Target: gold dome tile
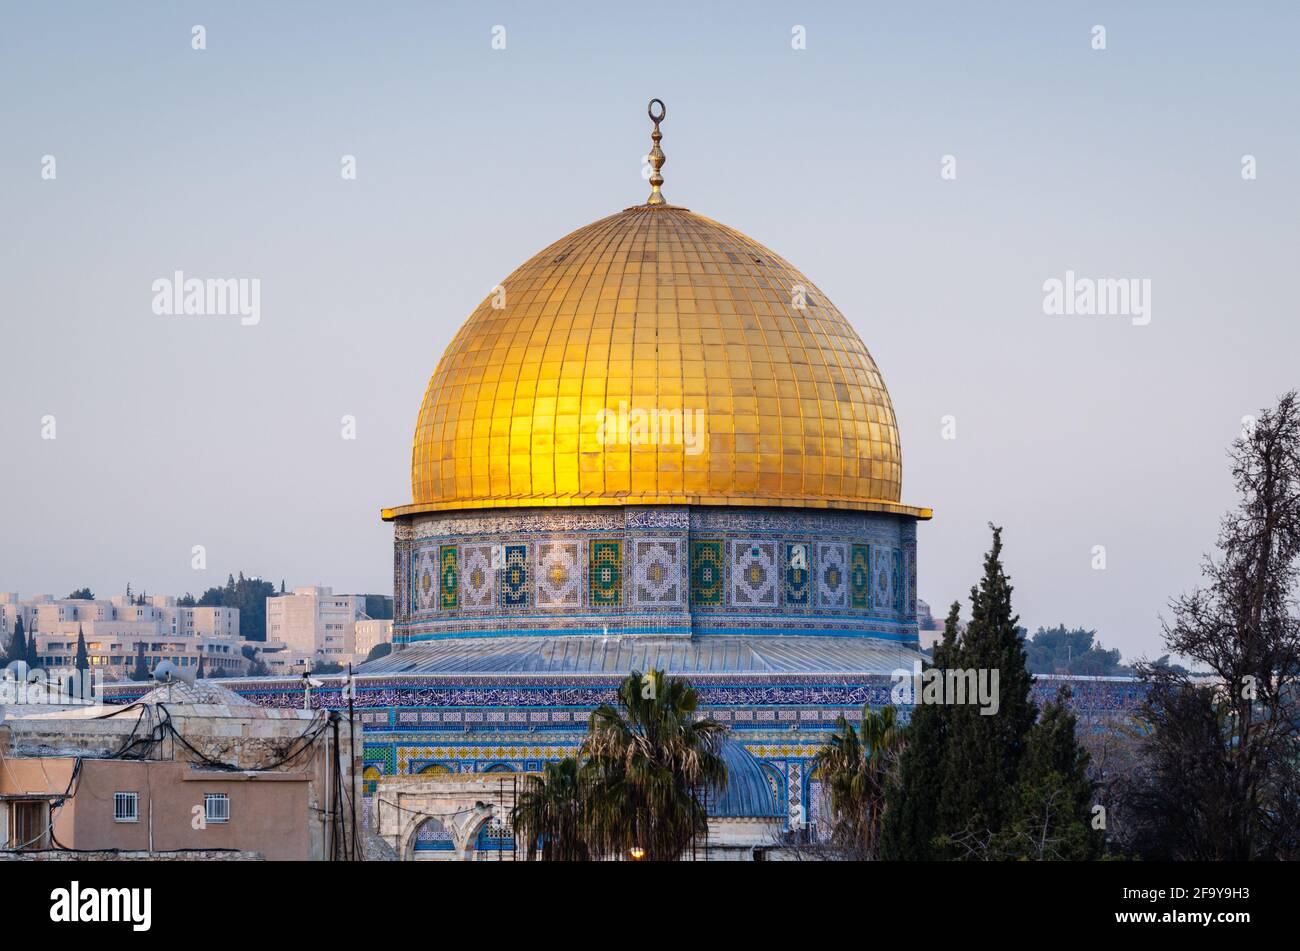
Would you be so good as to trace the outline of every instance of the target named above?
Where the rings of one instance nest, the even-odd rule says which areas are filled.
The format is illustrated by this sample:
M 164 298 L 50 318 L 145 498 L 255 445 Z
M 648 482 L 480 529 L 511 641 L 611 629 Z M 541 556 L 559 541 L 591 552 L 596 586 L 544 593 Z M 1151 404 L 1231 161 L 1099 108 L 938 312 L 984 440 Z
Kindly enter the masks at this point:
M 860 338 L 840 312 L 806 277 L 778 255 L 733 229 L 675 205 L 635 206 L 579 229 L 541 251 L 502 282 L 505 300 L 489 294 L 457 333 L 431 377 L 419 415 L 412 454 L 412 504 L 384 511 L 384 518 L 429 511 L 494 507 L 684 504 L 795 506 L 883 511 L 928 519 L 930 511 L 901 504 L 901 453 L 893 408 L 878 369 Z M 683 440 L 601 439 L 601 411 L 703 413 L 698 453 Z M 805 288 L 806 307 L 796 307 L 798 287 Z

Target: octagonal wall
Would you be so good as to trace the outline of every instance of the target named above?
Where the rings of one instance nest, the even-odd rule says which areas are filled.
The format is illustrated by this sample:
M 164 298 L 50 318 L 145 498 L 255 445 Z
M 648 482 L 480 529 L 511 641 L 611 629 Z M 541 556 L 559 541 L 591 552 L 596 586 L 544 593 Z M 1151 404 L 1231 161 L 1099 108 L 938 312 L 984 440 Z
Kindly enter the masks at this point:
M 683 506 L 613 506 L 578 509 L 532 509 L 420 514 L 398 518 L 395 529 L 395 645 L 447 638 L 572 634 L 682 636 L 718 634 L 762 634 L 871 637 L 916 644 L 916 520 L 904 515 L 851 511 Z

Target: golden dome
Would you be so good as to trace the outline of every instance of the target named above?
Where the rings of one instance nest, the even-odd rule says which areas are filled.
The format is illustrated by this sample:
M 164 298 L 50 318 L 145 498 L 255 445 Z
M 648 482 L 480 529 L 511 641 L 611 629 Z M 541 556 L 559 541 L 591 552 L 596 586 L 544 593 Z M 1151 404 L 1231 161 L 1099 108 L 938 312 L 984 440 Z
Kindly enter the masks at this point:
M 383 511 L 385 519 L 420 512 L 493 507 L 676 504 L 784 506 L 886 511 L 928 519 L 930 511 L 900 504 L 901 456 L 895 415 L 880 373 L 858 334 L 823 294 L 791 264 L 737 231 L 663 201 L 656 183 L 649 202 L 581 227 L 525 262 L 477 307 L 447 348 L 428 386 L 418 418 L 412 457 L 413 504 Z

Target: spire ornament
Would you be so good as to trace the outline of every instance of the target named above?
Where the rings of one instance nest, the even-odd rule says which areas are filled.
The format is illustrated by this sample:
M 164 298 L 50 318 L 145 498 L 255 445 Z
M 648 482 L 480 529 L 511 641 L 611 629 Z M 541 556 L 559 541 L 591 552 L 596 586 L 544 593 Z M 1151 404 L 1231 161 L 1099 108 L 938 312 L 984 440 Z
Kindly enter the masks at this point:
M 648 103 L 647 113 L 654 125 L 651 137 L 654 144 L 646 159 L 653 169 L 649 181 L 652 187 L 651 192 L 645 203 L 652 206 L 666 204 L 666 200 L 660 190 L 664 180 L 660 171 L 667 160 L 659 144 L 663 136 L 658 126 L 666 117 L 666 107 L 662 100 L 655 98 Z M 657 104 L 658 114 L 654 111 Z

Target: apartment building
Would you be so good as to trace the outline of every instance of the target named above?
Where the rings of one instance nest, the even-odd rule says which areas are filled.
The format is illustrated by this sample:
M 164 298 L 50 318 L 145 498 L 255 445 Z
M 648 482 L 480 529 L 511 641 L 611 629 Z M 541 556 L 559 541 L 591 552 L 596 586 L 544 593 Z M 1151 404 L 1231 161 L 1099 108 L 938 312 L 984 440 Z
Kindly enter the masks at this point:
M 126 679 L 136 670 L 141 644 L 150 670 L 164 659 L 197 672 L 201 663 L 204 675 L 241 675 L 249 665 L 241 650 L 248 643 L 239 636 L 239 610 L 234 608 L 178 605 L 175 596 L 132 598 L 124 596 L 93 600 L 57 599 L 43 594 L 24 600 L 15 593 L 0 593 L 0 607 L 5 625 L 0 627 L 0 640 L 7 644 L 21 616 L 28 637 L 35 640 L 39 662 L 48 668 L 74 665 L 79 632 L 85 639 L 91 669 L 102 668 L 106 680 Z
M 352 660 L 356 650 L 356 622 L 364 618 L 365 595 L 334 594 L 331 587 L 307 586 L 294 588 L 292 592 L 268 598 L 266 602 L 266 627 L 268 647 L 278 644 L 296 651 L 313 654 L 320 660 L 345 664 Z

